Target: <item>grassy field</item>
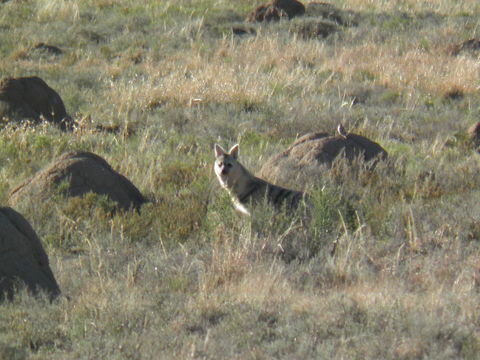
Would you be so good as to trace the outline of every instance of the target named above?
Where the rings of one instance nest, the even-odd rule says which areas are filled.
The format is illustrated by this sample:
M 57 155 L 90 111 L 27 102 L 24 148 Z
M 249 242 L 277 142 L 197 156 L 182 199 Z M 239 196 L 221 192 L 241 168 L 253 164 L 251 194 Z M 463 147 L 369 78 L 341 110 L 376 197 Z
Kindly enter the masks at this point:
M 0 200 L 6 206 L 10 190 L 64 152 L 72 150 L 92 151 L 106 159 L 113 168 L 131 180 L 152 202 L 143 206 L 141 212 L 111 213 L 109 203 L 94 196 L 35 204 L 27 199 L 15 208 L 27 218 L 42 240 L 64 297 L 52 303 L 20 293 L 13 302 L 0 305 L 0 359 L 417 359 L 480 359 L 480 157 L 465 143 L 465 130 L 480 118 L 480 53 L 447 54 L 447 46 L 480 36 L 478 0 L 331 1 L 350 21 L 328 38 L 305 38 L 294 32 L 306 19 L 252 26 L 257 35 L 233 36 L 231 26 L 239 26 L 257 1 L 197 0 L 13 0 L 0 4 L 0 77 L 38 75 L 60 94 L 69 113 L 79 122 L 78 130 L 66 134 L 50 124 L 34 127 L 5 126 L 0 132 Z M 242 162 L 256 174 L 266 159 L 283 150 L 299 136 L 312 131 L 333 132 L 339 121 L 352 132 L 368 136 L 389 151 L 390 164 L 379 164 L 373 174 L 354 175 L 341 164 L 319 177 L 303 178 L 292 172 L 280 185 L 310 191 L 316 198 L 313 222 L 304 230 L 295 219 L 260 216 L 252 221 L 238 214 L 213 175 L 213 143 L 227 147 L 240 142 Z M 58 46 L 64 53 L 58 56 L 30 49 L 39 41 Z M 299 256 L 278 256 L 278 243 L 293 246 Z M 120 126 L 119 134 L 98 132 L 96 126 Z

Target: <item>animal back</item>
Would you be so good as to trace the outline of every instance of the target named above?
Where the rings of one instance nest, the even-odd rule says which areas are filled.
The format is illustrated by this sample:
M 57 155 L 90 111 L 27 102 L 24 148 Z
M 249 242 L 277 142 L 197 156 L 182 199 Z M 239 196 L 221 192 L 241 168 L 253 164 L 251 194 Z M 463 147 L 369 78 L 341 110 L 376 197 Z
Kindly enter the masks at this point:
M 298 207 L 299 204 L 303 197 L 303 193 L 298 191 L 293 190 L 284 188 L 283 187 L 271 184 L 267 184 L 266 189 L 266 195 L 270 203 L 271 203 L 277 208 L 281 208 L 285 206 L 287 209 L 292 210 Z
M 292 210 L 297 208 L 304 195 L 302 192 L 289 189 L 269 183 L 259 178 L 255 178 L 242 194 L 239 194 L 238 199 L 240 203 L 244 204 L 252 202 L 257 203 L 267 200 L 266 201 L 275 207 L 275 208 L 280 209 L 284 207 L 288 210 Z

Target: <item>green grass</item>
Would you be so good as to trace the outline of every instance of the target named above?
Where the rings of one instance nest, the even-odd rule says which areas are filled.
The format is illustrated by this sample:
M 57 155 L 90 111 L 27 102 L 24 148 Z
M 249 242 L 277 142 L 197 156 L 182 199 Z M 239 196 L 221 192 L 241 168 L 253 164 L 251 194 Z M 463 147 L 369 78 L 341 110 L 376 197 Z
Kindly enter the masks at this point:
M 42 240 L 64 297 L 52 303 L 32 297 L 20 289 L 14 301 L 0 305 L 0 359 L 174 359 L 197 358 L 222 359 L 278 358 L 379 359 L 477 359 L 480 346 L 478 254 L 480 250 L 479 203 L 480 159 L 466 142 L 465 131 L 480 116 L 479 60 L 472 55 L 448 56 L 446 46 L 479 36 L 477 23 L 480 7 L 474 1 L 402 1 L 398 2 L 338 1 L 332 3 L 356 20 L 325 39 L 304 39 L 290 32 L 291 23 L 250 24 L 258 35 L 232 36 L 231 26 L 238 26 L 257 2 L 200 1 L 14 0 L 0 4 L 0 76 L 39 76 L 60 94 L 69 113 L 81 123 L 74 132 L 64 133 L 50 125 L 30 126 L 6 125 L 0 130 L 0 200 L 7 206 L 9 192 L 67 150 L 94 151 L 135 184 L 151 200 L 139 212 L 114 212 L 108 199 L 90 194 L 82 198 L 66 199 L 60 195 L 40 204 L 26 198 L 16 207 L 32 225 Z M 389 153 L 389 163 L 379 164 L 373 172 L 352 170 L 342 162 L 316 176 L 303 176 L 288 169 L 282 177 L 283 186 L 310 191 L 314 203 L 310 221 L 261 208 L 253 221 L 238 215 L 213 174 L 214 142 L 229 147 L 239 142 L 241 161 L 255 174 L 269 157 L 286 149 L 298 136 L 314 131 L 333 133 L 338 123 L 381 144 Z M 64 54 L 51 56 L 29 50 L 39 41 L 60 47 Z M 121 127 L 118 133 L 98 132 L 98 125 Z

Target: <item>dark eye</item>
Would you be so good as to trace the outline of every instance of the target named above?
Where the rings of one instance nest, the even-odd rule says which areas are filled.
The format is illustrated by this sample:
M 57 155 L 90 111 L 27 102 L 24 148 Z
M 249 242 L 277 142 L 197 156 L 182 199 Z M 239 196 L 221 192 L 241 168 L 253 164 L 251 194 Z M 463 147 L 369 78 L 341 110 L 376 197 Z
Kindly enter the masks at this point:
M 227 167 L 232 167 L 232 164 L 231 163 L 227 163 Z
M 220 168 L 223 164 L 221 161 L 217 163 L 217 164 Z

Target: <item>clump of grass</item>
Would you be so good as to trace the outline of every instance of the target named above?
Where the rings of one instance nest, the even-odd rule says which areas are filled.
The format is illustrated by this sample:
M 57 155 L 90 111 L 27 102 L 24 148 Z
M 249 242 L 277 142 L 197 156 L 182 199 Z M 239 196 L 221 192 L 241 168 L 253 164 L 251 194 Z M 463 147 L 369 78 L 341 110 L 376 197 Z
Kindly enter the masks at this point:
M 160 220 L 161 234 L 166 238 L 176 239 L 178 241 L 182 241 L 189 238 L 200 231 L 207 211 L 207 203 L 205 197 L 189 192 L 178 193 L 174 198 L 160 198 L 158 204 L 161 214 Z
M 66 3 L 64 1 L 56 0 L 44 0 L 37 3 L 37 19 L 40 23 L 49 21 L 53 19 L 61 19 L 65 21 L 75 22 L 79 19 L 80 11 L 80 7 L 77 1 Z
M 312 242 L 316 242 L 315 247 L 322 250 L 328 249 L 333 250 L 333 245 L 336 240 L 338 232 L 344 231 L 344 227 L 353 228 L 356 224 L 355 212 L 351 204 L 336 190 L 331 188 L 324 187 L 314 192 L 311 195 L 313 205 L 312 206 L 311 215 L 312 219 L 310 226 L 312 233 Z
M 161 235 L 165 238 L 174 239 L 177 241 L 183 241 L 189 238 L 194 234 L 198 233 L 202 227 L 206 216 L 210 197 L 209 182 L 204 176 L 205 166 L 198 166 L 193 159 L 190 163 L 178 162 L 172 162 L 163 167 L 157 181 L 161 189 L 164 193 L 157 197 L 155 206 L 159 216 L 159 225 L 161 229 Z

